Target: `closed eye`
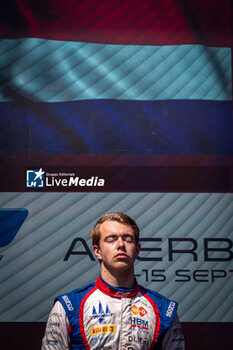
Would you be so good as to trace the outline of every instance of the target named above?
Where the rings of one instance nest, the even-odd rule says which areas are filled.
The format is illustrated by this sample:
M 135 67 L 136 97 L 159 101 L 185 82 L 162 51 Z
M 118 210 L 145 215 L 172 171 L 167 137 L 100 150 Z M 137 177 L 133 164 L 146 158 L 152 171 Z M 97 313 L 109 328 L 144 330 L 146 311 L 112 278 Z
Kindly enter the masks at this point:
M 124 235 L 123 238 L 123 240 L 127 242 L 132 243 L 134 242 L 134 237 L 130 235 Z
M 134 243 L 135 239 L 134 241 L 134 236 L 126 234 L 122 236 L 113 235 L 109 236 L 108 235 L 105 239 L 106 242 L 110 242 L 110 243 L 118 240 L 119 237 L 122 237 L 122 240 L 129 243 Z
M 105 241 L 108 242 L 112 242 L 116 241 L 118 237 L 114 235 L 110 236 L 109 236 L 105 238 Z

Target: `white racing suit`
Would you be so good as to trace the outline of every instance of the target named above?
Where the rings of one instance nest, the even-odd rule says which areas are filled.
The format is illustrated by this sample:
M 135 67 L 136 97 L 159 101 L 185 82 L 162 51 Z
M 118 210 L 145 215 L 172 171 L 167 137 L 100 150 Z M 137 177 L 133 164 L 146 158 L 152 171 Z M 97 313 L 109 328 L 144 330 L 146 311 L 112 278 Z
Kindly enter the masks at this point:
M 135 281 L 135 287 L 131 289 L 126 289 L 116 288 L 108 285 L 100 276 L 96 282 L 67 294 L 56 298 L 55 303 L 48 320 L 42 344 L 42 350 L 89 349 L 114 350 L 144 350 L 151 349 L 174 350 L 184 350 L 184 339 L 180 323 L 176 312 L 177 308 L 177 303 L 166 298 L 158 293 L 144 288 L 140 286 Z

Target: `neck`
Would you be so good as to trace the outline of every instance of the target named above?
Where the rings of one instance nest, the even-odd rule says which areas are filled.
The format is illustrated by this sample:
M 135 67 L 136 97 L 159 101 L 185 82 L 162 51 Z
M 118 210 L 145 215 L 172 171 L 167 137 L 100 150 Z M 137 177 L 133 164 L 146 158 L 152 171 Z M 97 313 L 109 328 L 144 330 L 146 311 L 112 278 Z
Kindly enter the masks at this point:
M 110 285 L 120 288 L 133 288 L 135 279 L 134 272 L 134 270 L 120 271 L 110 271 L 106 269 L 105 268 L 102 263 L 101 270 L 101 275 L 105 282 L 106 282 Z

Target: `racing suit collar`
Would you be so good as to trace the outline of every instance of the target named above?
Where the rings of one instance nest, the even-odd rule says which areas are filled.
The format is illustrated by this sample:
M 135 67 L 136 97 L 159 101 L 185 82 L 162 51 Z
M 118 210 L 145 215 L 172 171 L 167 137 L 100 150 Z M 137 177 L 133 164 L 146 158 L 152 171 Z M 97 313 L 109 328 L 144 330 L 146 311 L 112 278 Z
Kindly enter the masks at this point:
M 105 282 L 101 276 L 99 276 L 96 282 L 96 287 L 97 287 L 105 294 L 119 299 L 124 298 L 131 298 L 135 296 L 136 296 L 139 291 L 139 286 L 135 278 L 134 287 L 129 289 L 127 288 L 120 288 L 109 285 L 107 282 Z

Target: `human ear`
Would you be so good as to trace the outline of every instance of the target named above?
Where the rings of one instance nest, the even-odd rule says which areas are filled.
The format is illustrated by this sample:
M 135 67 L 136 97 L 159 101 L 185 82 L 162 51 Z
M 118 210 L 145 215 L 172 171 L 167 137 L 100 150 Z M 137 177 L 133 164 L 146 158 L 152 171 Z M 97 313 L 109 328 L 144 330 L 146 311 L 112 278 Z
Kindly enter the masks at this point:
M 98 245 L 93 245 L 93 251 L 98 260 L 102 260 L 102 255 L 101 257 L 100 249 Z
M 136 257 L 138 257 L 140 251 L 141 245 L 142 244 L 138 243 L 136 245 Z

